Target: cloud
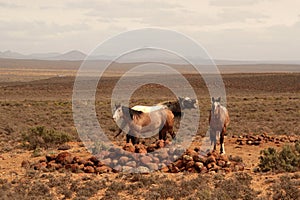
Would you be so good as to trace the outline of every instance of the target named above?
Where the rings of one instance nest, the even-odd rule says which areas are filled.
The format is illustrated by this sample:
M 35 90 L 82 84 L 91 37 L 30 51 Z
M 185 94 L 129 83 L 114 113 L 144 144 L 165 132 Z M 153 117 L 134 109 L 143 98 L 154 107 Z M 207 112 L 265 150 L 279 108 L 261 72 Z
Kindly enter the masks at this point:
M 214 6 L 223 7 L 232 7 L 247 6 L 256 4 L 260 1 L 258 0 L 211 0 L 210 3 L 210 5 Z
M 241 9 L 238 10 L 230 8 L 225 8 L 227 9 L 221 9 L 223 10 L 219 13 L 218 14 L 219 20 L 225 23 L 226 22 L 244 22 L 249 19 L 259 20 L 269 18 L 267 15 L 257 12 L 249 10 Z

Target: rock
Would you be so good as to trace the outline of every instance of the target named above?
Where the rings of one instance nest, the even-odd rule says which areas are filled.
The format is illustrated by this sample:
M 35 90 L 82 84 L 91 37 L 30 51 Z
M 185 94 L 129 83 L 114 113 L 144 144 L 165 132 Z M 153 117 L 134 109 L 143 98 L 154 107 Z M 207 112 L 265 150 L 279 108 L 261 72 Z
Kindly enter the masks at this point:
M 122 172 L 128 173 L 132 173 L 133 172 L 133 168 L 129 166 L 122 166 Z
M 154 163 L 148 163 L 147 165 L 150 170 L 154 171 L 158 170 L 158 165 Z
M 226 162 L 222 160 L 219 160 L 217 163 L 218 166 L 223 167 L 226 165 Z
M 184 165 L 183 161 L 181 160 L 177 160 L 174 164 L 178 169 L 182 168 Z
M 212 163 L 216 163 L 216 158 L 212 155 L 208 157 L 206 161 L 206 164 Z
M 162 148 L 166 145 L 165 144 L 164 140 L 158 140 L 156 143 L 156 147 L 158 148 Z
M 190 161 L 186 164 L 186 168 L 189 169 L 189 168 L 193 168 L 195 163 L 192 159 L 191 161 Z
M 71 164 L 73 160 L 73 159 L 72 155 L 68 152 L 63 152 L 59 154 L 58 154 L 56 158 L 56 162 L 64 165 L 67 164 Z
M 185 154 L 191 156 L 192 157 L 197 156 L 200 154 L 196 152 L 196 151 L 188 149 Z
M 21 164 L 21 167 L 27 169 L 31 168 L 30 167 L 30 162 L 27 160 L 23 160 Z
M 56 159 L 56 155 L 52 154 L 47 154 L 46 157 L 47 162 L 49 162 Z
M 84 172 L 87 173 L 95 173 L 95 171 L 94 167 L 90 166 L 85 166 L 84 168 Z
M 203 166 L 200 172 L 203 173 L 207 173 L 208 171 L 207 167 L 204 166 L 204 168 Z
M 107 158 L 101 161 L 103 162 L 100 162 L 106 165 L 110 165 L 112 161 L 110 158 Z
M 41 170 L 47 167 L 47 163 L 45 162 L 41 162 L 43 163 L 38 163 L 34 165 L 34 169 L 37 170 Z
M 67 144 L 63 144 L 59 146 L 58 149 L 59 150 L 67 150 L 71 149 L 71 146 Z
M 93 156 L 88 159 L 88 160 L 94 163 L 95 166 L 97 166 L 99 162 L 98 158 L 94 156 Z
M 56 163 L 54 160 L 50 162 L 48 162 L 47 167 L 48 169 L 57 170 L 63 167 L 62 166 L 60 163 Z
M 136 168 L 136 162 L 134 161 L 130 161 L 126 163 L 126 166 L 128 166 L 132 168 Z
M 84 163 L 85 168 L 87 166 L 92 166 L 93 168 L 94 164 L 92 161 L 88 160 Z
M 181 171 L 176 167 L 177 166 L 172 165 L 168 167 L 170 168 L 169 169 L 171 173 L 177 173 Z
M 168 158 L 169 156 L 168 152 L 166 151 L 161 151 L 159 155 L 157 156 L 161 159 L 159 160 L 164 160 Z
M 254 141 L 254 143 L 253 144 L 257 146 L 258 146 L 262 143 L 259 141 Z
M 147 151 L 146 147 L 142 144 L 138 144 L 136 145 L 135 146 L 135 153 L 141 153 L 146 154 L 147 152 Z
M 205 165 L 201 162 L 195 162 L 195 165 L 196 169 L 201 170 L 204 166 Z
M 143 156 L 140 158 L 140 162 L 144 165 L 146 165 L 152 162 L 152 158 L 149 156 Z
M 159 166 L 160 171 L 165 173 L 169 172 L 169 167 L 165 165 L 160 165 L 162 166 Z
M 129 152 L 134 153 L 135 152 L 135 148 L 132 143 L 126 143 L 123 147 L 124 150 Z
M 147 152 L 150 152 L 148 153 L 153 152 L 154 152 L 156 148 L 156 144 L 150 144 L 147 148 Z
M 118 163 L 120 165 L 125 165 L 129 160 L 130 159 L 126 156 L 123 156 L 119 158 Z
M 71 164 L 71 167 L 70 168 L 73 173 L 75 173 L 79 171 L 79 166 L 76 162 L 75 164 Z
M 115 158 L 112 162 L 113 167 L 114 166 L 118 165 L 118 162 L 120 162 L 116 159 Z
M 122 166 L 120 165 L 115 166 L 112 170 L 112 172 L 117 173 L 117 172 L 121 172 L 122 170 Z
M 95 171 L 100 174 L 104 173 L 108 173 L 112 171 L 113 170 L 109 167 L 107 166 L 103 166 L 101 167 L 96 167 L 96 170 Z
M 228 156 L 226 155 L 220 155 L 219 160 L 224 160 L 222 161 L 228 162 L 229 160 Z
M 142 166 L 140 166 L 136 168 L 135 171 L 135 172 L 145 174 L 149 174 L 150 172 L 149 168 Z
M 183 162 L 186 163 L 190 161 L 193 161 L 193 157 L 189 155 L 183 155 Z

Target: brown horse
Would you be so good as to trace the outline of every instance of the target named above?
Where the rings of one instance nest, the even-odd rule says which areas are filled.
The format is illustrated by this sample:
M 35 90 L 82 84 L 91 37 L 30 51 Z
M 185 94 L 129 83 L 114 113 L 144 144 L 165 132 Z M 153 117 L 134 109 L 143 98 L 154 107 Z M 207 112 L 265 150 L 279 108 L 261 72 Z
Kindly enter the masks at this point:
M 116 122 L 123 118 L 123 122 L 119 131 L 118 135 L 121 133 L 123 128 L 128 124 L 129 130 L 126 136 L 126 143 L 131 139 L 132 143 L 134 144 L 138 143 L 138 138 L 141 133 L 152 132 L 159 129 L 159 139 L 166 140 L 167 132 L 169 132 L 174 139 L 176 135 L 173 130 L 174 119 L 174 115 L 170 110 L 166 109 L 160 109 L 149 113 L 145 113 L 141 111 L 137 111 L 127 107 L 119 105 L 115 107 L 115 111 L 113 117 Z
M 224 140 L 225 132 L 226 134 L 226 129 L 228 126 L 230 122 L 230 120 L 229 115 L 227 109 L 223 106 L 220 105 L 221 97 L 220 97 L 217 99 L 216 100 L 213 96 L 212 101 L 212 106 L 211 111 L 209 116 L 210 132 L 210 136 L 211 144 L 214 144 L 214 150 L 216 150 L 217 136 L 218 131 L 220 134 L 220 152 L 221 154 L 225 154 Z

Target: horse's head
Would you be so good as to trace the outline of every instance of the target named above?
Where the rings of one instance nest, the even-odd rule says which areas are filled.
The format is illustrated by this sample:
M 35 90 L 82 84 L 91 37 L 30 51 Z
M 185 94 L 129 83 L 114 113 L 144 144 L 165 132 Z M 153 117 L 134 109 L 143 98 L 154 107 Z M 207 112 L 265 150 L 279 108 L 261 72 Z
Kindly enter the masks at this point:
M 196 99 L 192 99 L 188 97 L 182 98 L 183 97 L 179 97 L 179 102 L 182 109 L 196 109 L 198 104 L 198 100 Z
M 213 116 L 218 116 L 220 112 L 220 110 L 221 104 L 220 106 L 221 97 L 220 97 L 216 99 L 213 97 L 212 98 L 212 106 L 211 111 Z
M 113 118 L 116 122 L 120 120 L 123 116 L 123 112 L 122 107 L 121 105 L 115 105 L 114 114 L 113 113 Z

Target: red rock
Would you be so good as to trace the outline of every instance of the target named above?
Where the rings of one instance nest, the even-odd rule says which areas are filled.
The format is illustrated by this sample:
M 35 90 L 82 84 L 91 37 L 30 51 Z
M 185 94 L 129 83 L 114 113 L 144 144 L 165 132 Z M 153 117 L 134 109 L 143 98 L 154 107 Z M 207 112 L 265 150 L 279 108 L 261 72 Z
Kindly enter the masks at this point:
M 52 154 L 51 155 L 49 154 L 45 156 L 47 157 L 46 158 L 47 162 L 49 162 L 56 159 L 56 155 Z
M 156 144 L 150 144 L 147 148 L 147 152 L 150 152 L 148 153 L 153 152 L 154 152 L 156 148 Z
M 201 172 L 202 173 L 207 173 L 208 171 L 207 167 L 203 166 L 205 167 L 202 167 Z
M 169 167 L 171 173 L 178 173 L 180 170 L 175 166 L 173 165 Z
M 43 163 L 38 163 L 34 165 L 34 169 L 37 170 L 41 170 L 47 167 L 47 163 L 45 162 L 41 162 Z
M 229 161 L 229 159 L 227 155 L 220 155 L 219 159 L 224 161 L 227 162 Z
M 47 165 L 47 167 L 48 169 L 57 170 L 63 167 L 62 166 L 62 165 L 58 163 L 55 163 L 54 159 L 53 161 L 49 162 Z
M 187 170 L 189 168 L 195 167 L 194 166 L 195 162 L 193 161 L 189 161 L 186 165 Z
M 27 169 L 31 168 L 30 167 L 30 162 L 27 160 L 23 160 L 21 164 L 21 167 Z
M 195 162 L 195 165 L 196 169 L 201 170 L 204 166 L 205 165 L 201 162 Z
M 63 152 L 59 154 L 58 154 L 56 158 L 56 162 L 64 165 L 65 164 L 71 164 L 73 160 L 73 158 L 71 154 L 72 153 L 67 152 Z
M 165 144 L 164 140 L 158 140 L 156 143 L 156 147 L 158 148 L 162 148 L 166 145 Z
M 212 163 L 216 163 L 216 158 L 212 155 L 208 157 L 206 161 L 206 164 Z
M 95 171 L 94 167 L 90 166 L 86 166 L 85 168 L 84 166 L 84 172 L 87 173 L 95 173 Z
M 111 172 L 113 170 L 109 167 L 107 166 L 103 166 L 101 167 L 96 167 L 96 172 L 100 174 L 105 173 Z
M 93 168 L 94 164 L 92 161 L 88 160 L 84 163 L 85 168 L 87 166 L 92 166 Z
M 99 160 L 98 159 L 97 157 L 93 156 L 88 159 L 88 160 L 94 163 L 94 165 L 98 165 Z
M 126 143 L 123 147 L 124 150 L 129 152 L 134 153 L 135 152 L 135 148 L 132 143 Z
M 71 164 L 71 171 L 74 173 L 78 172 L 79 168 L 79 166 L 76 162 L 75 164 Z
M 141 153 L 146 154 L 147 152 L 147 151 L 146 147 L 142 144 L 138 144 L 136 145 L 135 146 L 135 153 Z
M 185 165 L 184 164 L 182 160 L 176 160 L 178 161 L 174 162 L 174 165 L 178 168 L 180 169 L 181 168 Z
M 165 166 L 161 168 L 160 171 L 165 172 L 166 173 L 170 171 L 168 166 Z
M 226 162 L 222 160 L 219 160 L 217 163 L 218 166 L 223 167 L 226 165 Z

